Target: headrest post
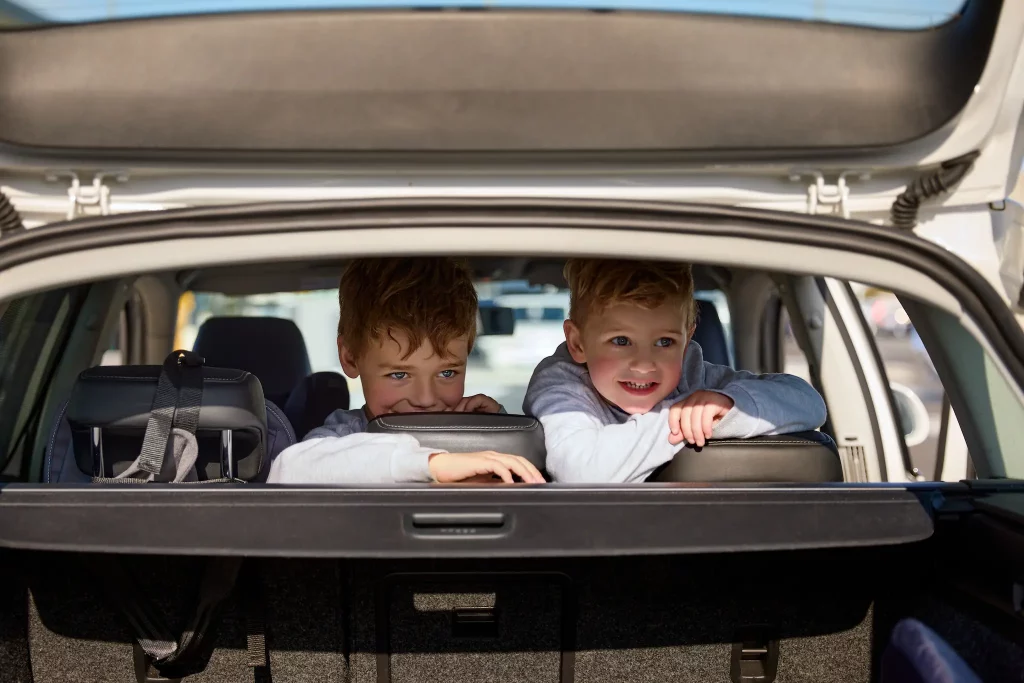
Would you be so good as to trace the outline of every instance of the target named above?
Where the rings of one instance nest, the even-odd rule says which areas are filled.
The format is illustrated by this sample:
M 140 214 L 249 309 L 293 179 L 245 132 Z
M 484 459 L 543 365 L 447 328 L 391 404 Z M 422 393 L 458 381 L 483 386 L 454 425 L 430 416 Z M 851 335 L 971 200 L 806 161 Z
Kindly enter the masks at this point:
M 230 479 L 235 477 L 234 469 L 233 450 L 233 431 L 229 429 L 221 430 L 220 460 L 221 462 L 221 476 Z
M 93 477 L 106 477 L 103 455 L 102 429 L 98 427 L 94 427 L 90 429 L 90 454 L 92 458 L 93 468 Z

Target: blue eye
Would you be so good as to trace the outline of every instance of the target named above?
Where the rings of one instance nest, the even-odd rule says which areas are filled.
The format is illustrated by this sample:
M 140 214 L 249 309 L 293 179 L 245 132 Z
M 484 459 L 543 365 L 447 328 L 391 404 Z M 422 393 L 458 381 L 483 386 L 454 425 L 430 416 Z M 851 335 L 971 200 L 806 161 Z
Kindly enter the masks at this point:
M 402 380 L 408 377 L 408 372 L 393 372 L 388 375 L 389 378 L 396 380 Z
M 672 346 L 675 342 L 675 340 L 668 338 L 663 337 L 656 341 L 655 346 L 660 347 L 668 347 Z
M 440 376 L 447 379 L 453 378 L 457 373 L 457 371 L 453 369 L 448 369 L 440 372 Z
M 618 336 L 611 339 L 610 343 L 617 346 L 627 346 L 631 343 L 628 338 L 624 336 Z

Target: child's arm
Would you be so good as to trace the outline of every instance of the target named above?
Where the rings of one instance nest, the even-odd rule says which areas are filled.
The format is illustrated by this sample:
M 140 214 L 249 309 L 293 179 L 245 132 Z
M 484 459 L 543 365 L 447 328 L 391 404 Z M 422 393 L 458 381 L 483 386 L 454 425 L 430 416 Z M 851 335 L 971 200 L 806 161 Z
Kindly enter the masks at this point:
M 757 374 L 746 371 L 737 371 L 727 367 L 704 363 L 704 389 L 725 395 L 734 401 L 734 407 L 714 426 L 713 438 L 742 438 L 798 432 L 818 429 L 826 420 L 826 407 L 821 395 L 803 379 L 787 374 Z
M 430 482 L 429 457 L 440 450 L 421 447 L 414 437 L 406 435 L 388 434 L 354 433 L 343 436 L 317 436 L 311 432 L 311 438 L 287 448 L 274 459 L 268 479 L 268 483 L 309 484 L 362 484 Z
M 600 398 L 564 365 L 547 363 L 538 368 L 531 382 L 524 403 L 525 412 L 538 418 L 544 428 L 546 449 L 546 468 L 555 482 L 606 482 L 611 483 L 642 482 L 658 467 L 671 459 L 679 448 L 669 442 L 668 409 L 630 417 L 624 424 L 603 424 Z

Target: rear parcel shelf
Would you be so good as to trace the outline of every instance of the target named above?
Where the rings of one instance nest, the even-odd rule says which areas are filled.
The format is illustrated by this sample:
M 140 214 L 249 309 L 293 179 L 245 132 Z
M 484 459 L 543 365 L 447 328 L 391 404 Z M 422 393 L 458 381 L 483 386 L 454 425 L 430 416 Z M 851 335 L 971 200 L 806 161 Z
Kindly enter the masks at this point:
M 648 555 L 896 545 L 921 541 L 932 536 L 935 496 L 960 486 L 946 484 L 868 485 L 819 484 L 703 485 L 695 483 L 575 486 L 553 484 L 486 487 L 471 485 L 336 486 L 220 485 L 150 483 L 144 486 L 45 485 L 11 484 L 0 486 L 0 547 L 82 552 L 269 557 L 479 557 Z M 461 526 L 468 533 L 446 533 Z

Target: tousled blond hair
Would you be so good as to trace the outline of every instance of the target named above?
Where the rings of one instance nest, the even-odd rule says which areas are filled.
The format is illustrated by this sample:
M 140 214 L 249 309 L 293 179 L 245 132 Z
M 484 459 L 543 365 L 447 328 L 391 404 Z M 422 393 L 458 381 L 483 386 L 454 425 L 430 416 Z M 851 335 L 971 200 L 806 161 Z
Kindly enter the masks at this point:
M 611 305 L 622 303 L 632 304 L 648 309 L 656 308 L 668 301 L 678 302 L 684 313 L 684 331 L 689 331 L 696 323 L 697 314 L 691 265 L 683 263 L 605 259 L 574 259 L 567 260 L 563 273 L 570 289 L 570 319 L 582 328 L 589 316 L 599 313 Z
M 340 279 L 339 292 L 340 317 L 338 332 L 351 352 L 358 358 L 371 340 L 394 339 L 393 331 L 402 331 L 410 340 L 407 358 L 427 340 L 439 356 L 446 357 L 449 343 L 456 338 L 468 335 L 470 350 L 475 339 L 478 301 L 470 270 L 464 262 L 448 257 L 434 258 L 376 258 L 356 259 L 349 263 Z

